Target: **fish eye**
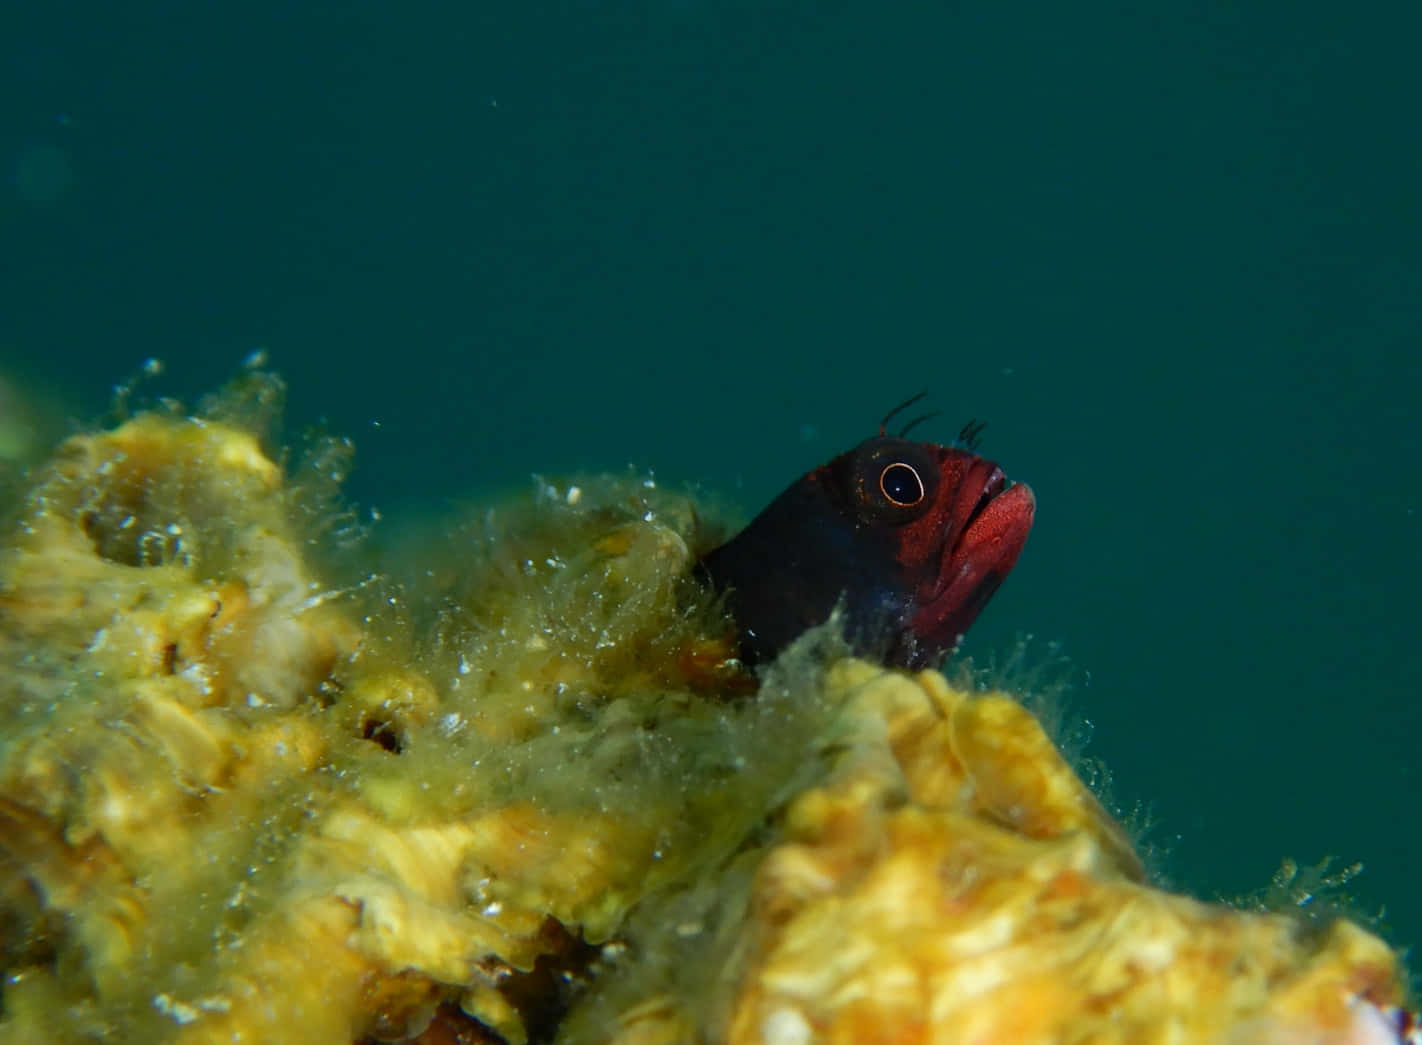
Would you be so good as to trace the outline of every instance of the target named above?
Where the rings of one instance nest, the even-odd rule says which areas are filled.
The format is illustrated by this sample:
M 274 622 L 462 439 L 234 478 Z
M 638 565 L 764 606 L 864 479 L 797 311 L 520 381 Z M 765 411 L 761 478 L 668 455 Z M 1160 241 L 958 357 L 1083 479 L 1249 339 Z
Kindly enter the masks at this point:
M 890 503 L 897 507 L 912 507 L 922 502 L 927 492 L 917 470 L 904 462 L 895 462 L 883 467 L 879 477 L 879 487 L 881 492 Z
M 841 481 L 859 520 L 870 525 L 904 526 L 915 521 L 932 509 L 941 481 L 937 451 L 943 449 L 889 437 L 868 439 L 853 451 L 836 460 L 845 471 Z

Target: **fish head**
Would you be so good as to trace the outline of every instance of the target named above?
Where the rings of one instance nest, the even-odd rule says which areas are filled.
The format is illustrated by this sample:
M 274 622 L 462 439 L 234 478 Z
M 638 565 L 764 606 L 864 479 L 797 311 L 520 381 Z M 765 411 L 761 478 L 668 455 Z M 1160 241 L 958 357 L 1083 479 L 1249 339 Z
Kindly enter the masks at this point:
M 826 481 L 840 490 L 844 508 L 892 554 L 897 576 L 885 586 L 902 603 L 900 653 L 894 658 L 916 667 L 952 650 L 1016 563 L 1034 520 L 1035 499 L 1027 484 L 1010 482 L 997 464 L 969 450 L 881 435 L 866 441 L 827 465 Z

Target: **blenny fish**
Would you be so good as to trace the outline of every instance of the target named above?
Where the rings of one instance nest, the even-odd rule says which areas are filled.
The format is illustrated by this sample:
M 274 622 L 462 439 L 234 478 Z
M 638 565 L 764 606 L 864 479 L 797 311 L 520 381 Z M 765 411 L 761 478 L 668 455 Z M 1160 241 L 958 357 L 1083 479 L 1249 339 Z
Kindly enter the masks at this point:
M 1035 500 L 1027 484 L 1009 482 L 999 466 L 974 452 L 982 426 L 969 422 L 952 446 L 908 440 L 907 431 L 932 414 L 915 419 L 894 435 L 886 434 L 889 421 L 923 396 L 919 394 L 888 413 L 875 436 L 803 476 L 772 501 L 741 533 L 703 557 L 698 570 L 722 593 L 739 630 L 741 660 L 753 664 L 771 659 L 804 631 L 827 620 L 838 603 L 843 605 L 847 639 L 856 652 L 899 666 L 917 668 L 932 665 L 950 653 L 1016 563 L 1034 519 Z

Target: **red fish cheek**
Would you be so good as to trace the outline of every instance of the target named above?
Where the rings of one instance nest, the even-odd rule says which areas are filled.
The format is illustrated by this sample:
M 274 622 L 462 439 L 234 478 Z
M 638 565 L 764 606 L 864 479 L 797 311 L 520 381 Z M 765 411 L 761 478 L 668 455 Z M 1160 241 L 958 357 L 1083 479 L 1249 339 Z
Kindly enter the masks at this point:
M 931 593 L 939 587 L 941 570 L 947 565 L 948 544 L 944 538 L 950 534 L 951 525 L 946 506 L 934 506 L 929 512 L 900 530 L 898 538 L 897 559 L 903 570 L 910 590 L 923 593 Z

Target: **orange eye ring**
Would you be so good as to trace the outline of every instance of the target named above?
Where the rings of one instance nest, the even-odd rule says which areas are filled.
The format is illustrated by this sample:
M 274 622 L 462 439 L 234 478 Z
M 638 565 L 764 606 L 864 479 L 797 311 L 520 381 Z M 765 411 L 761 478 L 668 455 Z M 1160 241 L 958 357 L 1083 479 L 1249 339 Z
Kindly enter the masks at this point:
M 926 488 L 917 470 L 904 462 L 896 461 L 887 465 L 881 470 L 878 483 L 880 492 L 889 503 L 900 508 L 910 508 L 922 503 L 926 494 Z

